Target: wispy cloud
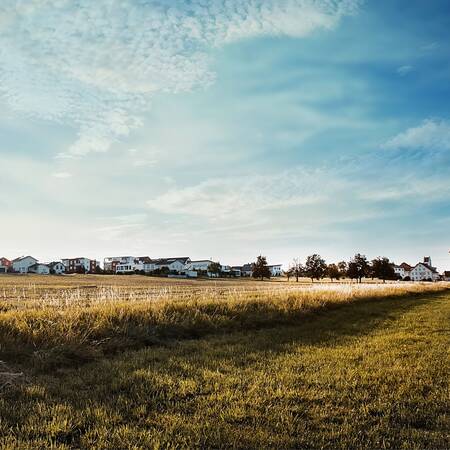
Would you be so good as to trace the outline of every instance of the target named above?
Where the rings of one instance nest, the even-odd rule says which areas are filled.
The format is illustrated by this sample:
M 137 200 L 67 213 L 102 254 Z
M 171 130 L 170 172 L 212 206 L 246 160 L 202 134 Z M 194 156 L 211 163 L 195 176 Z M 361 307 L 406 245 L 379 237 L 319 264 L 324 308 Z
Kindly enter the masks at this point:
M 388 141 L 381 146 L 386 149 L 415 149 L 441 151 L 446 151 L 450 150 L 450 122 L 442 119 L 427 119 L 416 127 L 412 127 L 388 140 Z
M 409 65 L 402 65 L 404 66 L 400 66 L 397 70 L 398 75 L 402 76 L 406 76 L 408 74 L 413 71 L 413 66 Z
M 175 214 L 185 214 L 205 217 L 212 220 L 225 219 L 235 220 L 239 218 L 251 216 L 258 212 L 268 210 L 280 210 L 286 208 L 293 208 L 308 205 L 318 205 L 327 200 L 331 192 L 337 193 L 346 184 L 329 173 L 323 173 L 321 169 L 309 170 L 299 168 L 273 174 L 232 177 L 224 179 L 210 179 L 193 186 L 183 187 L 173 187 L 163 194 L 147 202 L 149 207 L 164 213 Z
M 354 13 L 358 8 L 359 0 L 269 0 L 206 2 L 202 0 L 161 2 L 153 0 L 144 3 L 128 0 L 119 2 L 82 0 L 75 3 L 67 0 L 4 0 L 0 6 L 0 98 L 16 113 L 67 124 L 76 128 L 78 139 L 61 155 L 82 156 L 92 152 L 107 152 L 113 143 L 127 137 L 133 130 L 142 125 L 141 114 L 148 109 L 149 100 L 154 93 L 188 91 L 211 84 L 215 77 L 209 65 L 211 49 L 245 38 L 266 35 L 285 35 L 302 37 L 319 28 L 329 29 L 335 26 L 343 16 Z

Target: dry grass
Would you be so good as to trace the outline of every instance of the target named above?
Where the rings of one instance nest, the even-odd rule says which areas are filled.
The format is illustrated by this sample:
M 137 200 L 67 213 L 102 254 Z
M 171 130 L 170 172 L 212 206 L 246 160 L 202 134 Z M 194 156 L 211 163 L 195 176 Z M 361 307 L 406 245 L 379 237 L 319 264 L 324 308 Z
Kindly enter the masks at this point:
M 17 284 L 7 285 L 8 276 L 2 280 L 5 297 L 0 303 L 0 359 L 10 359 L 13 355 L 16 361 L 27 361 L 28 365 L 42 370 L 81 363 L 124 350 L 159 344 L 170 339 L 198 338 L 209 334 L 268 327 L 296 322 L 309 313 L 337 307 L 360 300 L 371 300 L 389 297 L 393 299 L 425 292 L 438 292 L 446 288 L 446 284 L 358 284 L 264 283 L 249 281 L 221 281 L 217 282 L 156 279 L 145 277 L 88 277 L 8 277 Z
M 449 341 L 450 297 L 448 284 L 349 286 L 316 285 L 286 290 L 268 283 L 259 291 L 257 282 L 252 292 L 240 292 L 237 285 L 224 293 L 220 285 L 216 292 L 208 286 L 187 296 L 145 297 L 132 300 L 90 299 L 85 306 L 79 302 L 32 307 L 38 296 L 24 309 L 8 309 L 0 315 L 0 359 L 5 360 L 15 373 L 25 371 L 25 381 L 11 385 L 0 397 L 0 447 L 5 449 L 68 448 L 98 449 L 153 448 L 449 448 Z M 176 287 L 191 286 L 176 281 Z

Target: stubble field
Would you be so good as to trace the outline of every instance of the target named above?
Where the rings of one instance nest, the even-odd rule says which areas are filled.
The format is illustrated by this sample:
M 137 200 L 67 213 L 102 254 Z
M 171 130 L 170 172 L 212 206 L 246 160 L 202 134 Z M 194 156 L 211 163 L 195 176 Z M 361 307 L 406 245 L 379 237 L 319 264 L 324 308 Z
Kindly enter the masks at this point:
M 331 283 L 237 280 L 173 280 L 135 276 L 78 276 L 72 277 L 0 276 L 0 448 L 305 448 L 449 448 L 449 353 L 450 285 L 443 283 L 427 284 Z

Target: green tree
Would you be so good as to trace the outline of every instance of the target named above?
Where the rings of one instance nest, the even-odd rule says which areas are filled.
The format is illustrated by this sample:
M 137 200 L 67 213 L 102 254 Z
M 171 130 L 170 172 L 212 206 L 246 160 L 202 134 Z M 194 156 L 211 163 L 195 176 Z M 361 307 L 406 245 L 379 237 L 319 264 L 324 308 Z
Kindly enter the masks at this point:
M 257 260 L 252 266 L 252 276 L 255 278 L 260 278 L 262 282 L 263 278 L 269 278 L 271 277 L 271 273 L 269 268 L 267 264 L 267 260 L 265 256 L 259 256 L 258 255 Z
M 395 279 L 396 277 L 393 265 L 387 257 L 378 257 L 372 261 L 371 270 L 373 276 L 379 279 L 382 279 L 384 284 L 387 279 Z
M 339 280 L 341 276 L 341 272 L 336 264 L 332 263 L 327 266 L 326 274 L 330 279 L 332 282 L 334 279 Z
M 370 271 L 370 266 L 368 261 L 365 255 L 358 253 L 354 257 L 349 263 L 347 272 L 348 276 L 352 279 L 357 279 L 361 284 L 362 278 L 369 276 Z
M 340 272 L 341 276 L 341 278 L 347 276 L 348 269 L 348 265 L 346 261 L 340 261 L 337 265 L 338 268 Z
M 308 256 L 305 265 L 305 274 L 310 277 L 313 282 L 315 279 L 319 280 L 324 277 L 327 267 L 325 261 L 321 256 L 317 254 L 312 255 Z

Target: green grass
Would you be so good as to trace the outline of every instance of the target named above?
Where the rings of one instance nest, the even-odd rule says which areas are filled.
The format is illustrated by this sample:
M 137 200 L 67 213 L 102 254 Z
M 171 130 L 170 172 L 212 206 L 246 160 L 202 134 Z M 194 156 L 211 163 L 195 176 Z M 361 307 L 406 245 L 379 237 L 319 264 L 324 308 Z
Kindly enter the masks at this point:
M 25 371 L 24 381 L 0 392 L 0 448 L 28 449 L 45 448 L 133 449 L 148 448 L 322 448 L 450 448 L 449 392 L 450 296 L 448 291 L 393 298 L 360 300 L 333 308 L 319 308 L 312 313 L 295 316 L 295 320 L 281 321 L 241 331 L 231 328 L 220 334 L 208 333 L 195 339 L 171 339 L 159 344 L 137 350 L 119 351 L 89 363 L 42 370 L 22 362 L 19 368 Z

